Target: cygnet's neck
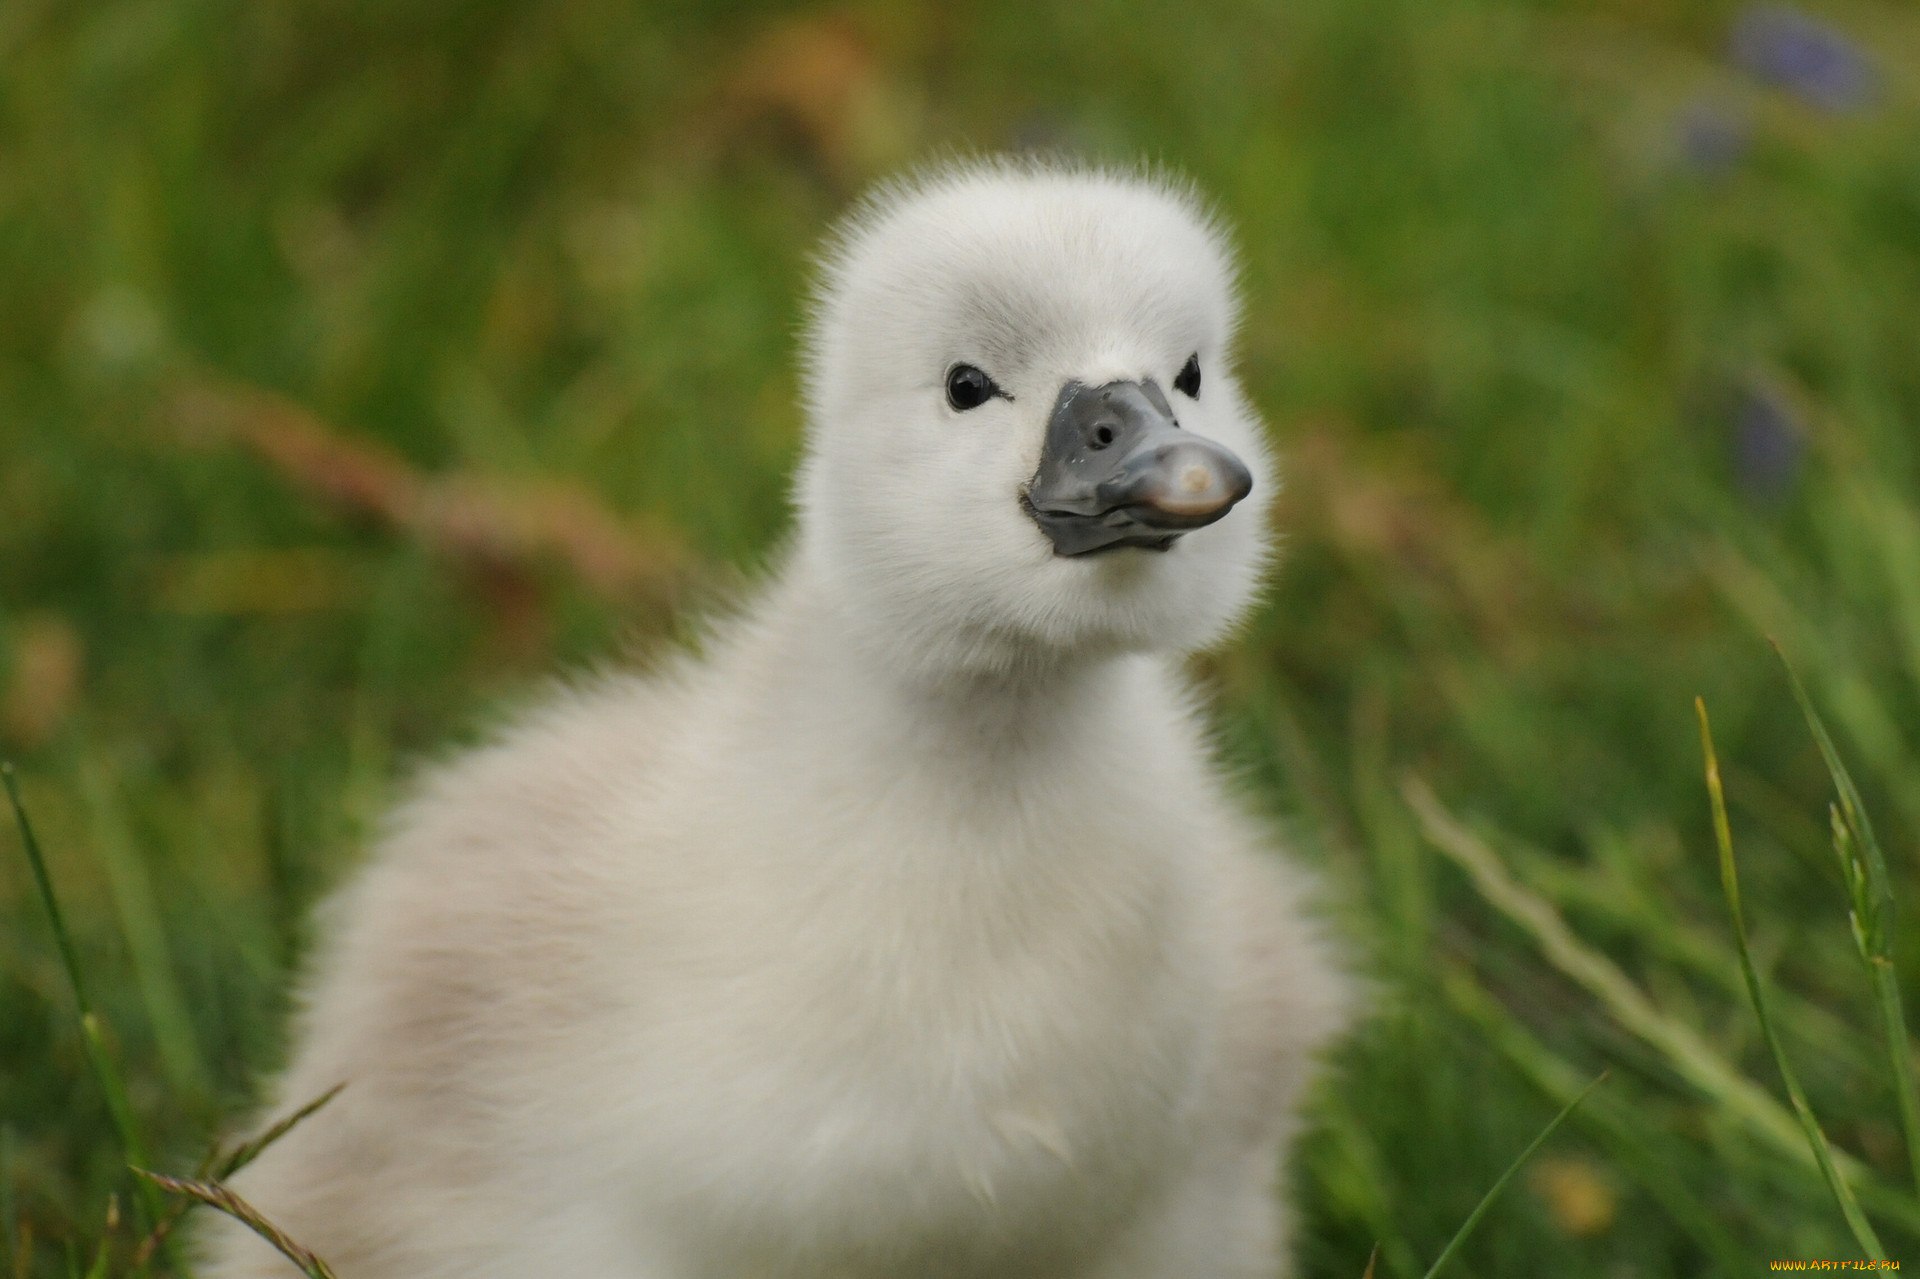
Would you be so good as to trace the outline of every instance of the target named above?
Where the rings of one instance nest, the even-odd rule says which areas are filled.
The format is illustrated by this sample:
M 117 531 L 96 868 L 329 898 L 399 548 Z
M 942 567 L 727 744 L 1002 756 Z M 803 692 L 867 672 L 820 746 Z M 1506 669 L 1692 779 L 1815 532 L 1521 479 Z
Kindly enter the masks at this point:
M 1165 716 L 1168 685 L 1160 660 L 1132 653 L 1013 650 L 1001 661 L 938 665 L 900 649 L 869 629 L 868 620 L 847 588 L 795 559 L 776 583 L 732 660 L 745 663 L 751 720 L 804 732 L 808 749 L 850 767 L 870 764 L 900 773 L 935 772 L 969 786 L 1017 785 L 1037 772 L 1094 767 L 1133 733 Z

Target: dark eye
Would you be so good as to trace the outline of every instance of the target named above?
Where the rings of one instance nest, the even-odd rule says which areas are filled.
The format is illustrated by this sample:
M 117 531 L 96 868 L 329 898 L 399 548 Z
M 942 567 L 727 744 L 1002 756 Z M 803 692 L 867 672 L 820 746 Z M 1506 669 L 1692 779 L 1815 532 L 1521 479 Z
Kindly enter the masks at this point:
M 976 408 L 994 396 L 1003 394 L 990 377 L 977 367 L 965 364 L 957 364 L 948 371 L 946 382 L 946 393 L 949 404 L 959 412 Z
M 1201 374 L 1197 354 L 1190 356 L 1174 380 L 1174 388 L 1191 398 L 1197 398 L 1200 390 L 1201 382 Z

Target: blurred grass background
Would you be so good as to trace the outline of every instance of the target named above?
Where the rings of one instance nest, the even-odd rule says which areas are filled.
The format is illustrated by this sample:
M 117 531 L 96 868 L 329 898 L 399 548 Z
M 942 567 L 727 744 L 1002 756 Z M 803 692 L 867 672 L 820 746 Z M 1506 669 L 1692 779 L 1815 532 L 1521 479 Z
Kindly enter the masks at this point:
M 1691 697 L 1713 710 L 1754 941 L 1788 1051 L 1893 1255 L 1920 1260 L 1920 1215 L 1826 822 L 1829 781 L 1763 636 L 1775 634 L 1802 670 L 1878 820 L 1899 899 L 1914 902 L 1920 770 L 1920 12 L 1890 1 L 1787 10 L 1727 3 L 1233 2 L 837 6 L 314 0 L 11 0 L 0 8 L 0 750 L 16 759 L 133 1106 L 167 1169 L 187 1168 L 277 1055 L 285 987 L 311 901 L 351 866 L 411 761 L 467 739 L 550 672 L 672 637 L 703 596 L 750 576 L 778 543 L 799 429 L 792 356 L 812 245 L 865 182 L 940 152 L 1047 147 L 1118 161 L 1149 156 L 1192 175 L 1239 230 L 1247 308 L 1240 366 L 1286 457 L 1285 566 L 1256 624 L 1205 668 L 1222 699 L 1226 748 L 1258 801 L 1342 887 L 1349 925 L 1381 975 L 1382 1010 L 1318 1098 L 1297 1181 L 1305 1273 L 1419 1273 L 1519 1148 L 1603 1065 L 1614 1072 L 1470 1240 L 1459 1273 L 1615 1277 L 1750 1273 L 1772 1258 L 1859 1255 L 1803 1148 L 1781 1138 L 1780 1085 L 1745 998 L 1717 880 Z M 108 1197 L 130 1189 L 25 866 L 8 836 L 0 874 L 0 1273 L 54 1275 L 101 1236 Z M 1920 979 L 1920 939 L 1895 932 L 1902 975 Z

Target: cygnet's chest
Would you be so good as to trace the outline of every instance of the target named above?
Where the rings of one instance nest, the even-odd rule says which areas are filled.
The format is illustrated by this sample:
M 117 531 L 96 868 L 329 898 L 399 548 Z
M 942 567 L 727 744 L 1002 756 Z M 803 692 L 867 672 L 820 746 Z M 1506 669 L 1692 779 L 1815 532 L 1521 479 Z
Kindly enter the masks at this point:
M 1190 864 L 1166 855 L 1178 842 L 1151 812 L 1115 808 L 1073 814 L 1069 829 L 1042 816 L 997 810 L 939 824 L 909 820 L 924 806 L 899 797 L 847 806 L 835 821 L 824 806 L 803 824 L 770 803 L 735 811 L 710 838 L 727 850 L 706 863 L 705 936 L 683 933 L 678 970 L 686 980 L 659 992 L 647 1020 L 660 1032 L 644 1053 L 658 1106 L 651 1124 L 670 1149 L 703 1151 L 687 1174 L 728 1191 L 691 1200 L 685 1222 L 703 1256 L 720 1244 L 738 1274 L 776 1262 L 783 1274 L 964 1273 L 1004 1266 L 1008 1255 L 1067 1254 L 1111 1231 L 1180 1160 L 1213 1049 L 1223 969 L 1207 886 Z

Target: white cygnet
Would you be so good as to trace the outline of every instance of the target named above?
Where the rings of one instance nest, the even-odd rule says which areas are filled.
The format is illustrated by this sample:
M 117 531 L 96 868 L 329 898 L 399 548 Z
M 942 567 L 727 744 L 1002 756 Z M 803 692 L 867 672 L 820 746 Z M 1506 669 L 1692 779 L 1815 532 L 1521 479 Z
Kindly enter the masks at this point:
M 273 1116 L 344 1082 L 345 1090 L 235 1179 L 235 1191 L 349 1279 L 1269 1279 L 1286 1268 L 1280 1175 L 1305 1084 L 1352 998 L 1306 905 L 1312 886 L 1230 794 L 1180 660 L 1225 635 L 1256 595 L 1268 551 L 1264 504 L 1274 488 L 1261 426 L 1230 370 L 1235 298 L 1223 239 L 1186 193 L 1158 179 L 1018 164 L 984 164 L 885 188 L 853 216 L 829 252 L 806 346 L 808 428 L 795 534 L 775 576 L 703 646 L 655 671 L 584 682 L 418 782 L 364 869 L 328 904 Z M 203 1231 L 204 1279 L 294 1275 L 288 1262 L 230 1219 Z

